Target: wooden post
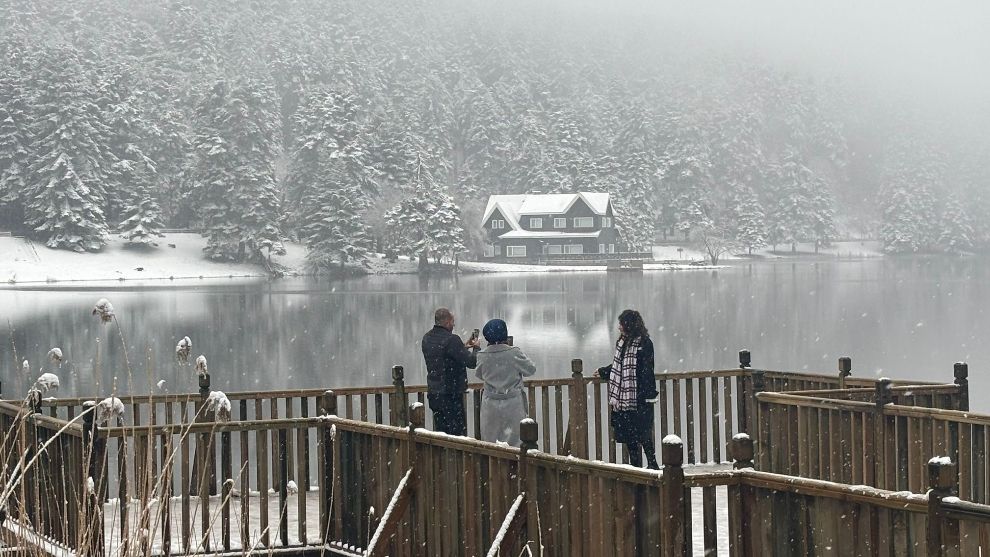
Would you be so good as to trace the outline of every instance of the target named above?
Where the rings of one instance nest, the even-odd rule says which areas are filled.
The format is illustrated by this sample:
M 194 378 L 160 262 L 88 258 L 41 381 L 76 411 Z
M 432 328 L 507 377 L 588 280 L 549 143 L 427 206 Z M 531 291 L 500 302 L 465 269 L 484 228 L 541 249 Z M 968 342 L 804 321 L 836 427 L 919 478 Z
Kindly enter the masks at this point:
M 960 389 L 958 405 L 958 410 L 969 411 L 969 392 L 968 369 L 968 364 L 964 362 L 956 362 L 954 365 L 954 382 Z
M 85 514 L 80 539 L 77 545 L 80 555 L 104 555 L 104 524 L 102 495 L 106 468 L 105 440 L 101 439 L 95 419 L 97 402 L 87 400 L 83 405 L 83 457 L 82 482 Z
M 887 418 L 885 414 L 885 407 L 892 402 L 891 380 L 887 378 L 880 378 L 875 384 L 873 423 L 872 431 L 866 431 L 867 438 L 864 447 L 865 456 L 868 462 L 872 460 L 872 467 L 868 466 L 864 469 L 868 475 L 864 478 L 867 485 L 875 486 L 882 489 L 895 489 L 896 459 L 892 451 L 888 451 L 888 446 L 892 446 L 888 437 Z
M 412 555 L 425 554 L 427 540 L 425 536 L 427 521 L 431 519 L 427 513 L 433 512 L 433 507 L 428 503 L 424 504 L 420 502 L 428 499 L 428 493 L 420 493 L 421 477 L 423 473 L 432 474 L 434 470 L 425 470 L 421 462 L 422 455 L 416 435 L 416 429 L 425 429 L 426 423 L 426 408 L 421 402 L 415 402 L 409 406 L 408 440 L 407 457 L 408 468 L 412 471 L 410 482 L 412 491 L 410 503 L 408 509 L 408 519 L 410 538 L 408 542 Z
M 684 506 L 685 496 L 683 461 L 683 442 L 677 435 L 668 435 L 663 440 L 661 444 L 663 471 L 661 482 L 661 552 L 662 557 L 678 557 L 689 554 L 686 544 L 690 541 L 685 538 L 685 511 Z
M 770 452 L 773 448 L 770 440 L 774 422 L 773 409 L 771 405 L 765 412 L 761 406 L 758 395 L 766 390 L 765 371 L 758 369 L 752 369 L 750 373 L 751 377 L 751 390 L 749 400 L 740 401 L 751 406 L 748 431 L 755 431 L 756 435 L 758 450 L 756 458 L 763 470 L 775 471 L 769 466 Z
M 839 382 L 839 389 L 846 389 L 846 378 L 851 376 L 851 357 L 840 357 L 838 360 Z
M 583 376 L 583 361 L 579 359 L 571 359 L 571 379 L 569 405 L 569 420 L 570 454 L 579 458 L 588 459 L 588 423 L 587 400 L 587 389 L 585 380 Z
M 531 418 L 526 418 L 520 421 L 520 435 L 521 443 L 518 468 L 518 477 L 519 481 L 518 488 L 520 493 L 525 493 L 525 522 L 520 537 L 528 548 L 531 555 L 538 555 L 540 547 L 540 537 L 538 516 L 536 476 L 529 471 L 528 456 L 529 450 L 537 450 L 539 434 L 538 423 Z
M 744 556 L 754 555 L 750 542 L 752 538 L 751 526 L 754 497 L 753 488 L 748 486 L 743 479 L 737 484 L 727 487 L 729 512 L 729 546 L 730 554 Z M 728 452 L 733 462 L 733 470 L 753 469 L 754 443 L 747 433 L 738 433 L 730 440 Z
M 737 470 L 754 468 L 754 442 L 747 433 L 740 433 L 733 436 L 729 445 L 729 453 L 733 461 L 733 469 Z
M 320 428 L 320 432 L 318 452 L 318 466 L 320 470 L 319 488 L 320 538 L 324 546 L 333 540 L 333 504 L 334 456 L 334 439 L 335 427 L 332 423 L 322 422 Z M 331 390 L 327 390 L 318 400 L 318 408 L 321 416 L 335 416 L 337 411 L 337 401 L 335 393 Z
M 933 457 L 928 463 L 927 467 L 929 480 L 927 530 L 927 553 L 929 557 L 939 557 L 953 555 L 959 555 L 960 546 L 959 527 L 958 521 L 947 518 L 942 508 L 942 498 L 956 495 L 958 491 L 958 466 L 947 457 Z
M 408 423 L 409 417 L 407 413 L 407 397 L 404 382 L 404 366 L 396 365 L 392 367 L 392 373 L 393 385 L 395 389 L 393 401 L 390 408 L 391 425 L 397 427 L 405 427 Z
M 737 420 L 738 426 L 741 431 L 755 431 L 752 427 L 751 404 L 749 394 L 751 390 L 751 378 L 747 373 L 742 373 L 737 380 L 738 391 Z M 749 350 L 739 350 L 739 368 L 744 371 L 750 367 L 751 361 L 751 355 Z

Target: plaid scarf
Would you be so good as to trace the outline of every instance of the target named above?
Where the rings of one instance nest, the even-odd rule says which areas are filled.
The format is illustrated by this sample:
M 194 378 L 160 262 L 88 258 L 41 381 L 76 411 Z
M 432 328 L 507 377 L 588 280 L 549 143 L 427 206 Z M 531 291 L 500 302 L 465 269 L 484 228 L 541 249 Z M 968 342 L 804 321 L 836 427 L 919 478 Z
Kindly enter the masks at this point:
M 624 411 L 635 410 L 638 405 L 637 358 L 640 347 L 640 338 L 636 337 L 626 344 L 626 338 L 621 338 L 617 341 L 615 353 L 609 378 L 608 393 L 608 401 L 611 408 L 616 411 Z

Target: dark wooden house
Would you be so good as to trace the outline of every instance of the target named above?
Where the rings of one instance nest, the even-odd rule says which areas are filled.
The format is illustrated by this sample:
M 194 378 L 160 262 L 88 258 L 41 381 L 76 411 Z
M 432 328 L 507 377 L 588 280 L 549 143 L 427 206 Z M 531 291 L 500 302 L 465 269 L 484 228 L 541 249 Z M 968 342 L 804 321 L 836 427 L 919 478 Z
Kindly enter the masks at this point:
M 618 257 L 625 247 L 615 226 L 613 210 L 609 193 L 581 193 L 571 194 L 494 195 L 489 198 L 482 225 L 486 232 L 485 259 L 506 262 L 530 262 L 560 259 L 601 260 Z

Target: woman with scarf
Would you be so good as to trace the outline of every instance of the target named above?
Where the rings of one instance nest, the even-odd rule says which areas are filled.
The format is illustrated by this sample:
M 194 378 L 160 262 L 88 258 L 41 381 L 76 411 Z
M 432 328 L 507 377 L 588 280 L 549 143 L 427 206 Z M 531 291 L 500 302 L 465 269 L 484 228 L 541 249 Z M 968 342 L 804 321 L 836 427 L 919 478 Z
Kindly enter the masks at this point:
M 616 343 L 612 364 L 598 369 L 599 376 L 608 381 L 608 402 L 610 409 L 610 422 L 616 442 L 625 444 L 629 454 L 630 465 L 642 467 L 642 450 L 646 455 L 648 469 L 658 469 L 653 438 L 654 404 L 658 395 L 654 373 L 654 347 L 639 311 L 628 309 L 621 313 L 618 319 L 620 336 Z
M 536 371 L 535 365 L 519 348 L 508 345 L 508 333 L 506 323 L 500 319 L 492 319 L 483 327 L 483 334 L 489 346 L 477 354 L 476 376 L 484 382 L 481 410 L 481 440 L 492 442 L 504 442 L 516 447 L 521 445 L 519 430 L 520 421 L 527 417 L 527 399 L 523 384 L 523 378 L 534 375 Z

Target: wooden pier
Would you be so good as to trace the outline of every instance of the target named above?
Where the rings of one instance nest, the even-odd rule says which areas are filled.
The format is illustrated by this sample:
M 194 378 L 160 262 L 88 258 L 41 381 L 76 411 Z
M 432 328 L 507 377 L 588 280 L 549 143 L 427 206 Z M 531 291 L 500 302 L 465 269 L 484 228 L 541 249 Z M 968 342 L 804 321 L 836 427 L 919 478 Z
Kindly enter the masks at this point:
M 604 384 L 573 360 L 570 378 L 526 381 L 531 420 L 520 425 L 523 449 L 430 432 L 423 386 L 405 386 L 402 367 L 393 368 L 393 385 L 385 387 L 228 393 L 230 408 L 210 406 L 210 377 L 201 377 L 199 393 L 120 397 L 126 412 L 106 420 L 94 410 L 98 401 L 76 398 L 0 402 L 3 486 L 15 486 L 0 517 L 0 551 L 40 555 L 164 555 L 273 553 L 299 555 L 519 555 L 528 547 L 533 555 L 878 555 L 915 556 L 974 555 L 990 552 L 990 467 L 986 462 L 990 416 L 969 412 L 968 367 L 956 364 L 949 384 L 856 379 L 848 359 L 840 359 L 837 374 L 807 374 L 754 369 L 745 350 L 736 369 L 659 374 L 655 435 L 662 443 L 662 472 L 630 468 L 610 436 Z M 466 395 L 471 435 L 480 437 L 480 385 L 471 385 Z

